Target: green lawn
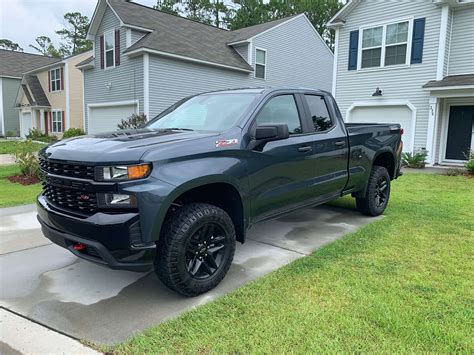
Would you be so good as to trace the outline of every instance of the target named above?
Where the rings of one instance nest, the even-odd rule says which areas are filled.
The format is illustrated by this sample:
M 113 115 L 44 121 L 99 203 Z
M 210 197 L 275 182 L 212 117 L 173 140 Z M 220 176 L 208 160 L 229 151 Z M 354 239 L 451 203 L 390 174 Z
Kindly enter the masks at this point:
M 15 153 L 17 141 L 0 141 L 0 154 L 13 154 Z M 44 147 L 47 144 L 37 143 L 32 143 L 32 149 L 33 151 L 37 151 Z
M 36 197 L 40 192 L 41 188 L 41 184 L 37 184 L 25 186 L 17 183 L 13 183 L 7 180 L 6 177 L 21 173 L 18 165 L 5 165 L 0 167 L 0 208 L 5 207 L 9 207 L 18 205 L 34 203 Z
M 228 295 L 137 335 L 127 342 L 114 347 L 100 349 L 120 353 L 204 353 L 215 352 L 219 353 L 346 352 L 364 351 L 377 352 L 474 352 L 474 207 L 474 180 L 463 176 L 451 177 L 435 175 L 408 174 L 393 183 L 392 197 L 385 218 L 369 225 L 316 252 L 241 288 Z M 344 198 L 335 203 L 346 208 L 355 208 L 351 198 Z

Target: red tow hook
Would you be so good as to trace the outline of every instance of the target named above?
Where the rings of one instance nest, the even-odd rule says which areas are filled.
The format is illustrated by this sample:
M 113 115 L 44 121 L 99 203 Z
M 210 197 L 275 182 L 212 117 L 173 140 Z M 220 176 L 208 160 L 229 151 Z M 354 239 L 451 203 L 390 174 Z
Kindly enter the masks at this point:
M 86 245 L 81 243 L 76 243 L 73 245 L 73 249 L 77 251 L 82 251 L 86 249 Z

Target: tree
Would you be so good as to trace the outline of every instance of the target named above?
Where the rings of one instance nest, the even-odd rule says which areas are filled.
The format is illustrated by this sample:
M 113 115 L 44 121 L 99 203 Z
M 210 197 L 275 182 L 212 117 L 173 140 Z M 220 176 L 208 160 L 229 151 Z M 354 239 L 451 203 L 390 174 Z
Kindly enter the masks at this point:
M 178 15 L 179 13 L 176 7 L 178 0 L 157 0 L 157 4 L 154 7 L 154 9 L 167 13 L 175 15 Z
M 56 49 L 52 42 L 50 38 L 46 36 L 40 36 L 35 39 L 36 43 L 36 45 L 34 45 L 30 44 L 29 46 L 45 56 L 50 56 L 54 57 L 59 58 L 63 57 L 65 55 L 64 50 L 65 52 L 65 48 L 61 47 L 58 49 Z
M 67 42 L 62 45 L 67 55 L 73 55 L 81 53 L 92 49 L 92 42 L 86 39 L 87 32 L 89 27 L 89 20 L 87 16 L 82 15 L 78 12 L 71 13 L 67 13 L 63 16 L 67 23 L 65 28 L 55 32 L 60 35 L 62 39 Z
M 20 47 L 19 44 L 12 41 L 8 39 L 0 39 L 0 48 L 8 50 L 15 51 L 23 52 L 23 48 Z

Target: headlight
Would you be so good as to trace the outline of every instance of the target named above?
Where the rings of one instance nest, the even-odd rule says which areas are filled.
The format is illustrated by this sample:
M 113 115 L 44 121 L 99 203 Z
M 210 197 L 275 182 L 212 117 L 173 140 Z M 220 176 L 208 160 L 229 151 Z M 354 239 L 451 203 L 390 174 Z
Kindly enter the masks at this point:
M 100 193 L 98 196 L 98 201 L 99 207 L 104 208 L 137 208 L 137 198 L 133 195 L 126 194 L 104 193 Z
M 96 168 L 96 179 L 100 181 L 122 181 L 139 179 L 147 177 L 151 171 L 151 164 L 141 164 L 139 165 L 120 166 L 116 166 L 100 167 Z

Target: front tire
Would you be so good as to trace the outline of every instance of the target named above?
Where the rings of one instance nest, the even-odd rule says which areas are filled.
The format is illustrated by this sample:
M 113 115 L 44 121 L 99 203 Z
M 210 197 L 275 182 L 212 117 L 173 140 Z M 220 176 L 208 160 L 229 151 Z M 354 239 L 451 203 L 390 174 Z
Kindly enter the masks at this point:
M 384 211 L 388 203 L 390 195 L 390 176 L 386 168 L 381 166 L 373 166 L 369 179 L 365 196 L 362 198 L 356 198 L 356 204 L 359 211 L 365 215 L 372 216 L 380 216 Z
M 157 255 L 155 263 L 155 271 L 159 279 L 169 288 L 185 296 L 195 296 L 206 292 L 216 287 L 222 280 L 228 271 L 234 256 L 236 241 L 235 230 L 231 219 L 225 211 L 213 205 L 202 203 L 191 203 L 180 208 L 168 218 L 164 225 L 157 247 Z

